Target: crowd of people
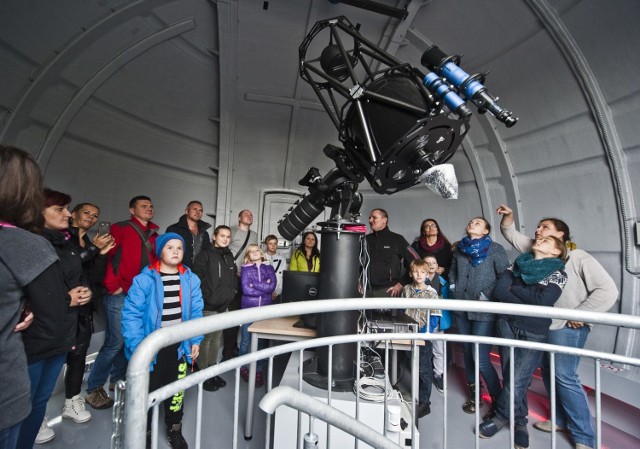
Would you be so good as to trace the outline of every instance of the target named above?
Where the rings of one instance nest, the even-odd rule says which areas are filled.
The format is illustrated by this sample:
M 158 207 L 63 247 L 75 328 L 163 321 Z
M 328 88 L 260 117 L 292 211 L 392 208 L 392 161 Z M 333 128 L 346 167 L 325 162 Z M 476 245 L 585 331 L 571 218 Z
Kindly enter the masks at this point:
M 0 148 L 0 292 L 2 356 L 0 374 L 16 388 L 0 390 L 0 400 L 14 411 L 0 418 L 0 449 L 27 448 L 53 439 L 56 433 L 47 425 L 46 406 L 62 368 L 66 362 L 64 417 L 81 424 L 92 418 L 86 404 L 97 410 L 114 406 L 108 391 L 126 376 L 127 361 L 144 338 L 158 328 L 238 309 L 266 306 L 280 300 L 284 270 L 320 272 L 319 237 L 312 231 L 305 232 L 289 263 L 278 251 L 278 237 L 269 234 L 260 245 L 249 209 L 239 212 L 237 226 L 218 225 L 209 237 L 211 225 L 202 220 L 204 209 L 200 201 L 189 201 L 183 215 L 161 235 L 155 223 L 152 199 L 136 195 L 129 203 L 130 219 L 110 225 L 110 229 L 88 237 L 100 216 L 100 207 L 86 201 L 69 210 L 72 200 L 68 194 L 43 188 L 41 172 L 30 154 L 5 145 Z M 616 285 L 596 259 L 573 244 L 567 224 L 556 218 L 543 218 L 537 226 L 533 240 L 515 230 L 513 212 L 507 205 L 498 206 L 501 234 L 521 254 L 511 263 L 504 247 L 491 239 L 491 225 L 483 216 L 470 219 L 459 241 L 451 244 L 434 218 L 425 219 L 413 244 L 389 229 L 389 214 L 378 207 L 369 214 L 370 233 L 365 236 L 370 262 L 358 288 L 364 296 L 489 301 L 606 312 L 619 296 Z M 454 325 L 460 335 L 493 336 L 583 348 L 590 330 L 590 323 L 485 313 L 413 309 L 405 311 L 419 324 L 420 332 L 442 333 Z M 187 375 L 188 366 L 199 370 L 248 352 L 250 337 L 247 324 L 183 341 L 159 351 L 151 367 L 150 386 L 153 390 Z M 492 403 L 479 428 L 481 438 L 490 438 L 509 423 L 510 378 L 509 351 L 501 351 L 502 380 L 492 363 L 489 345 L 480 345 L 476 355 L 473 343 L 462 344 L 468 396 L 461 409 L 471 414 L 484 405 L 476 372 L 476 364 Z M 577 374 L 577 356 L 555 355 L 556 424 L 571 433 L 576 449 L 595 448 L 595 434 L 587 400 Z M 527 390 L 534 372 L 541 365 L 545 384 L 549 390 L 550 378 L 548 357 L 537 350 L 514 349 L 515 445 L 519 448 L 529 447 Z M 420 349 L 418 405 L 415 412 L 419 419 L 429 414 L 432 384 L 442 393 L 445 368 L 442 341 L 427 341 Z M 164 402 L 166 432 L 171 448 L 188 448 L 182 433 L 182 391 Z M 97 303 L 104 307 L 105 336 L 87 381 L 86 397 L 80 394 Z M 211 393 L 227 385 L 221 375 L 206 380 L 202 387 Z M 539 430 L 551 432 L 551 420 L 534 423 Z M 264 385 L 262 367 L 258 365 L 256 386 Z M 249 371 L 243 366 L 240 377 L 247 382 Z
M 366 238 L 371 257 L 371 285 L 369 293 L 373 296 L 400 296 L 414 298 L 448 298 L 560 307 L 577 310 L 606 312 L 614 305 L 619 293 L 614 281 L 594 257 L 576 247 L 566 223 L 558 218 L 544 218 L 539 221 L 533 240 L 515 230 L 513 210 L 506 205 L 499 205 L 496 211 L 501 217 L 500 230 L 505 239 L 521 254 L 511 264 L 505 249 L 490 238 L 491 224 L 483 217 L 474 217 L 468 223 L 461 239 L 453 244 L 444 236 L 436 220 L 429 218 L 422 222 L 418 239 L 411 245 L 400 235 L 388 230 L 388 212 L 376 208 L 368 215 L 371 232 Z M 591 328 L 591 323 L 473 312 L 454 312 L 454 321 L 458 334 L 474 336 L 496 336 L 511 339 L 550 343 L 583 349 Z M 484 405 L 475 376 L 476 365 L 491 399 L 491 408 L 482 417 L 479 433 L 480 438 L 491 438 L 509 422 L 510 375 L 508 350 L 501 350 L 502 381 L 492 362 L 490 345 L 478 345 L 477 355 L 472 343 L 463 343 L 463 358 L 469 396 L 461 409 L 471 414 Z M 587 397 L 578 375 L 579 356 L 565 354 L 555 354 L 556 417 L 557 429 L 569 431 L 576 449 L 595 448 L 596 437 Z M 541 365 L 544 385 L 551 396 L 549 356 L 538 351 L 516 348 L 514 352 L 515 446 L 520 449 L 529 447 L 527 390 L 535 370 Z M 441 351 L 428 341 L 420 351 L 418 401 L 416 415 L 420 418 L 430 413 L 430 396 L 432 383 L 441 391 L 442 385 Z M 419 323 L 421 332 L 438 332 L 450 326 L 446 311 L 433 310 L 427 323 L 424 309 L 406 311 Z M 534 423 L 534 427 L 545 432 L 551 432 L 552 419 Z M 400 273 L 404 262 L 407 277 L 403 278 Z

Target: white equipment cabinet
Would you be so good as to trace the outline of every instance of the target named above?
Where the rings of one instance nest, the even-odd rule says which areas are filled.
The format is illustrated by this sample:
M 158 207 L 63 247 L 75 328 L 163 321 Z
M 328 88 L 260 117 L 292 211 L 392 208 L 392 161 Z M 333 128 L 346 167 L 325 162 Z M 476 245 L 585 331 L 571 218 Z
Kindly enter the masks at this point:
M 300 422 L 298 422 L 298 411 L 286 406 L 281 406 L 275 412 L 274 447 L 280 449 L 296 449 L 298 435 L 304 442 L 304 436 L 309 432 L 309 417 L 304 413 L 300 413 Z M 368 426 L 374 431 L 382 434 L 386 422 L 383 403 L 367 401 L 360 399 L 360 413 L 359 420 Z M 356 410 L 356 395 L 352 392 L 331 392 L 331 406 L 355 418 Z M 285 385 L 295 389 L 298 389 L 298 379 L 299 353 L 292 353 L 280 385 Z M 354 448 L 355 438 L 339 429 L 331 426 L 329 436 L 332 448 Z M 316 418 L 313 422 L 313 432 L 318 436 L 318 445 L 300 447 L 312 447 L 320 449 L 327 449 L 327 424 Z M 402 447 L 411 448 L 411 427 L 407 426 L 404 432 L 387 432 L 387 437 Z M 313 386 L 303 381 L 302 392 L 322 402 L 327 403 L 327 391 Z M 361 441 L 358 448 L 373 448 Z M 403 406 L 403 418 L 407 417 L 407 408 Z M 416 428 L 416 438 L 418 443 L 418 432 Z M 417 443 L 414 447 L 420 447 Z

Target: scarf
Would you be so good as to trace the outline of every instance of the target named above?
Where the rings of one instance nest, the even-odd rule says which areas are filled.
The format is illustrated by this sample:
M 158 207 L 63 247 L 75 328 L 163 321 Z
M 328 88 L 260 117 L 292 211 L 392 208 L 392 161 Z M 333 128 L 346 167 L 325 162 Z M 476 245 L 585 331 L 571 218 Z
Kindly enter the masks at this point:
M 457 245 L 457 249 L 462 253 L 468 256 L 473 267 L 476 267 L 484 261 L 487 257 L 489 252 L 489 248 L 492 241 L 488 234 L 478 239 L 471 239 L 466 235 Z
M 565 264 L 561 259 L 557 258 L 534 259 L 532 253 L 523 253 L 516 258 L 512 269 L 514 276 L 521 277 L 525 284 L 530 285 L 535 284 L 543 280 L 549 276 L 554 272 L 563 269 Z
M 436 241 L 433 245 L 428 245 L 426 237 L 422 236 L 418 239 L 419 246 L 425 253 L 430 254 L 436 253 L 440 251 L 444 247 L 445 243 L 445 239 L 442 235 L 438 234 Z

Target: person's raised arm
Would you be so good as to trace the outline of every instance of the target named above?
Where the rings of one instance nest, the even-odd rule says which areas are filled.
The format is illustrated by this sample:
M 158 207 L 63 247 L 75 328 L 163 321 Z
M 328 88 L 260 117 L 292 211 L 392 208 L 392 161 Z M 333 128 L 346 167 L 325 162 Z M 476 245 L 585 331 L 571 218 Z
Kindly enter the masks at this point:
M 513 210 L 508 206 L 501 203 L 495 211 L 502 216 L 500 227 L 501 232 L 503 236 L 518 252 L 523 253 L 530 251 L 532 243 L 532 240 L 515 229 L 513 214 Z
M 509 227 L 514 224 L 513 214 L 513 210 L 508 206 L 504 204 L 500 204 L 496 210 L 497 214 L 502 215 L 501 223 L 501 227 Z

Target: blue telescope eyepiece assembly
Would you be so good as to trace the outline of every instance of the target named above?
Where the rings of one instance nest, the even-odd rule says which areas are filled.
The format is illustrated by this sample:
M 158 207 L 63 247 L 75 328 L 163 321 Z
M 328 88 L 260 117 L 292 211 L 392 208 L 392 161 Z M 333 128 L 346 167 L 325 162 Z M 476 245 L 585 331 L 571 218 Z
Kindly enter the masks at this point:
M 462 118 L 466 118 L 470 117 L 472 113 L 467 107 L 464 100 L 454 91 L 438 76 L 434 73 L 430 71 L 423 79 L 424 85 L 438 98 L 444 102 L 448 109 L 457 114 Z
M 433 45 L 424 52 L 420 63 L 447 83 L 443 85 L 450 84 L 459 96 L 463 97 L 467 101 L 471 101 L 481 114 L 488 111 L 508 127 L 514 126 L 518 119 L 513 117 L 512 113 L 498 105 L 497 100 L 489 93 L 484 85 L 484 75 L 480 74 L 470 75 L 459 66 L 461 57 L 457 55 L 448 56 L 438 47 Z M 433 77 L 429 77 L 430 73 L 425 78 L 425 86 L 429 76 L 428 83 L 443 93 L 439 95 L 450 109 L 448 101 L 443 95 L 447 95 L 444 88 L 439 86 Z

